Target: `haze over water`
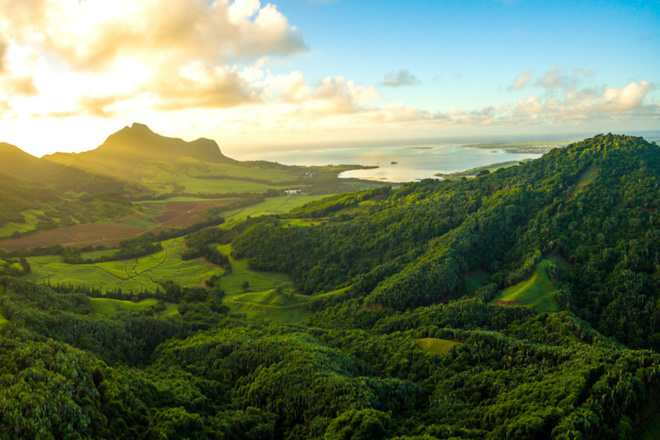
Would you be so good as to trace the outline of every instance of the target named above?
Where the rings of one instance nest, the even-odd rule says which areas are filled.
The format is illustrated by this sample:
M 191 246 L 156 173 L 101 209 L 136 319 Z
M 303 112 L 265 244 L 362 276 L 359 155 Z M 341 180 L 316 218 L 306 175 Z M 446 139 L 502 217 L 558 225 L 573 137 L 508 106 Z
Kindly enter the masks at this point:
M 466 148 L 458 144 L 445 144 L 405 145 L 394 146 L 350 147 L 339 148 L 274 151 L 251 152 L 247 154 L 232 154 L 231 156 L 240 160 L 267 160 L 289 165 L 327 165 L 354 164 L 366 166 L 379 166 L 375 169 L 353 170 L 342 173 L 340 177 L 355 178 L 393 182 L 403 182 L 435 177 L 436 173 L 450 173 L 501 162 L 541 157 L 541 154 L 510 154 L 501 149 L 488 149 Z

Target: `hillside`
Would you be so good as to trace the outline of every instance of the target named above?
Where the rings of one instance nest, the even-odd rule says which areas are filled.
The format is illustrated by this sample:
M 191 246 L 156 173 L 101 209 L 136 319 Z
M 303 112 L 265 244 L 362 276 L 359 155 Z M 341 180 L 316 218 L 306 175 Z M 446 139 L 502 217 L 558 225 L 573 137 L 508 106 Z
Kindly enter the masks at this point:
M 58 153 L 40 158 L 36 158 L 9 144 L 0 144 L 0 172 L 13 182 L 5 184 L 2 196 L 6 209 L 0 217 L 0 248 L 11 250 L 59 245 L 82 247 L 93 245 L 116 246 L 120 240 L 132 238 L 148 232 L 156 234 L 174 228 L 185 228 L 216 217 L 221 210 L 241 210 L 249 206 L 260 205 L 264 211 L 272 205 L 265 198 L 275 199 L 285 195 L 285 190 L 293 187 L 313 196 L 378 186 L 382 184 L 337 178 L 341 171 L 360 166 L 312 167 L 287 166 L 263 161 L 238 162 L 223 155 L 215 141 L 204 139 L 189 142 L 156 134 L 144 125 L 136 123 L 111 135 L 96 149 L 78 154 Z
M 0 265 L 1 272 L 24 278 L 0 277 L 0 371 L 0 438 L 17 438 L 262 439 L 486 440 L 651 439 L 660 425 L 660 361 L 656 303 L 660 300 L 658 219 L 660 159 L 658 146 L 632 136 L 601 135 L 546 154 L 540 159 L 457 182 L 427 180 L 394 189 L 383 187 L 317 199 L 282 214 L 254 217 L 247 215 L 158 244 L 154 235 L 123 241 L 117 249 L 86 251 L 59 248 L 60 255 L 8 256 Z
M 327 167 L 310 167 L 288 166 L 263 161 L 241 162 L 224 156 L 215 141 L 201 138 L 189 143 L 181 139 L 162 136 L 151 131 L 146 125 L 135 123 L 109 136 L 104 143 L 95 149 L 78 154 L 60 153 L 44 156 L 45 160 L 89 171 L 96 174 L 131 182 L 146 187 L 157 195 L 176 194 L 214 196 L 241 193 L 263 193 L 270 189 L 280 191 L 294 187 L 310 192 L 327 194 L 351 190 L 350 183 L 338 181 L 337 176 L 341 171 L 361 167 L 357 166 Z
M 656 324 L 656 303 L 660 298 L 660 267 L 657 262 L 660 249 L 657 212 L 660 207 L 660 148 L 637 137 L 602 135 L 551 152 L 537 160 L 465 181 L 447 182 L 429 180 L 404 186 L 363 210 L 354 210 L 368 199 L 383 197 L 372 192 L 327 199 L 291 212 L 290 217 L 303 218 L 330 217 L 331 221 L 316 227 L 298 228 L 282 227 L 276 219 L 266 218 L 246 230 L 233 241 L 236 252 L 248 256 L 252 268 L 289 272 L 303 292 L 313 294 L 353 285 L 356 295 L 368 304 L 403 310 L 458 298 L 465 292 L 466 279 L 472 271 L 485 271 L 492 275 L 481 293 L 491 300 L 495 292 L 527 279 L 545 256 L 555 253 L 573 264 L 570 272 L 553 264 L 554 276 L 563 281 L 556 297 L 562 309 L 572 311 L 591 322 L 600 331 L 635 347 L 660 349 L 660 329 Z
M 60 165 L 44 159 L 40 159 L 22 151 L 18 147 L 5 143 L 0 143 L 0 172 L 15 178 L 51 188 L 56 191 L 63 193 L 69 192 L 71 196 L 82 193 L 91 194 L 96 194 L 125 192 L 129 193 L 138 189 L 116 179 L 99 176 L 73 167 Z

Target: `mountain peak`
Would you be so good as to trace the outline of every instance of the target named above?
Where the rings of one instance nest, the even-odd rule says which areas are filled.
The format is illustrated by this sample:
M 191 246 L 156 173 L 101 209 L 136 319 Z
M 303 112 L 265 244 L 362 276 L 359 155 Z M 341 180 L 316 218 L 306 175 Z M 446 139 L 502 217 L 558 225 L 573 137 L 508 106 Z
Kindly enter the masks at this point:
M 92 153 L 124 159 L 130 158 L 136 160 L 172 160 L 182 157 L 189 157 L 200 160 L 214 162 L 228 160 L 223 154 L 215 141 L 207 139 L 200 139 L 190 142 L 177 138 L 173 138 L 162 136 L 153 132 L 146 124 L 134 123 L 107 137 L 105 142 Z
M 154 133 L 152 131 L 147 125 L 135 122 L 135 123 L 132 124 L 130 128 L 134 130 L 139 130 L 146 131 L 152 133 Z

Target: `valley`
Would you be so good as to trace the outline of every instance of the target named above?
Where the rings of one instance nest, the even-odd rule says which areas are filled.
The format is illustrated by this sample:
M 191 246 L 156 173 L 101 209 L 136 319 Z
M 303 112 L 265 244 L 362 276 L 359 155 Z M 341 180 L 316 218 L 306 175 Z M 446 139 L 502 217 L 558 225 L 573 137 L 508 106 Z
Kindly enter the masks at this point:
M 60 432 L 72 428 L 85 437 L 105 432 L 130 437 L 138 430 L 169 432 L 178 426 L 204 439 L 217 432 L 266 432 L 266 438 L 331 438 L 342 425 L 381 439 L 486 439 L 581 438 L 625 432 L 649 439 L 658 420 L 653 397 L 660 388 L 660 329 L 657 324 L 659 234 L 657 224 L 660 152 L 657 146 L 636 137 L 601 135 L 551 151 L 539 159 L 474 173 L 470 179 L 425 180 L 393 187 L 360 181 L 308 184 L 306 195 L 281 195 L 268 183 L 265 192 L 208 193 L 158 193 L 173 186 L 133 181 L 130 188 L 143 188 L 126 200 L 130 210 L 107 222 L 65 226 L 3 242 L 16 247 L 3 250 L 0 283 L 0 352 L 5 359 L 40 360 L 30 370 L 47 382 L 65 376 L 67 387 L 80 386 L 55 413 L 67 421 L 80 408 L 93 423 L 77 426 L 36 414 L 29 419 Z M 32 394 L 19 392 L 27 367 L 18 360 L 0 367 L 5 376 L 4 403 L 39 412 L 44 404 Z M 26 419 L 4 417 L 1 421 L 34 434 Z M 324 194 L 314 192 L 347 186 L 356 191 Z M 53 387 L 39 392 L 56 400 Z

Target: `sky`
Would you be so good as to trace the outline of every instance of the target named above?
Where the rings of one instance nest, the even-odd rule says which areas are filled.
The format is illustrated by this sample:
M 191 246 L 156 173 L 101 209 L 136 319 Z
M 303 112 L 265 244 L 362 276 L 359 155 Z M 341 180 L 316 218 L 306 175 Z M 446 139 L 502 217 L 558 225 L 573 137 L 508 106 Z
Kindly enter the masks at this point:
M 216 139 L 224 152 L 333 143 L 443 137 L 617 132 L 628 133 L 660 129 L 660 1 L 565 1 L 501 0 L 465 1 L 275 0 L 269 4 L 258 0 L 0 0 L 0 142 L 9 142 L 37 156 L 60 151 L 86 151 L 100 145 L 108 135 L 134 122 L 146 123 L 156 133 L 192 140 L 201 137 Z

